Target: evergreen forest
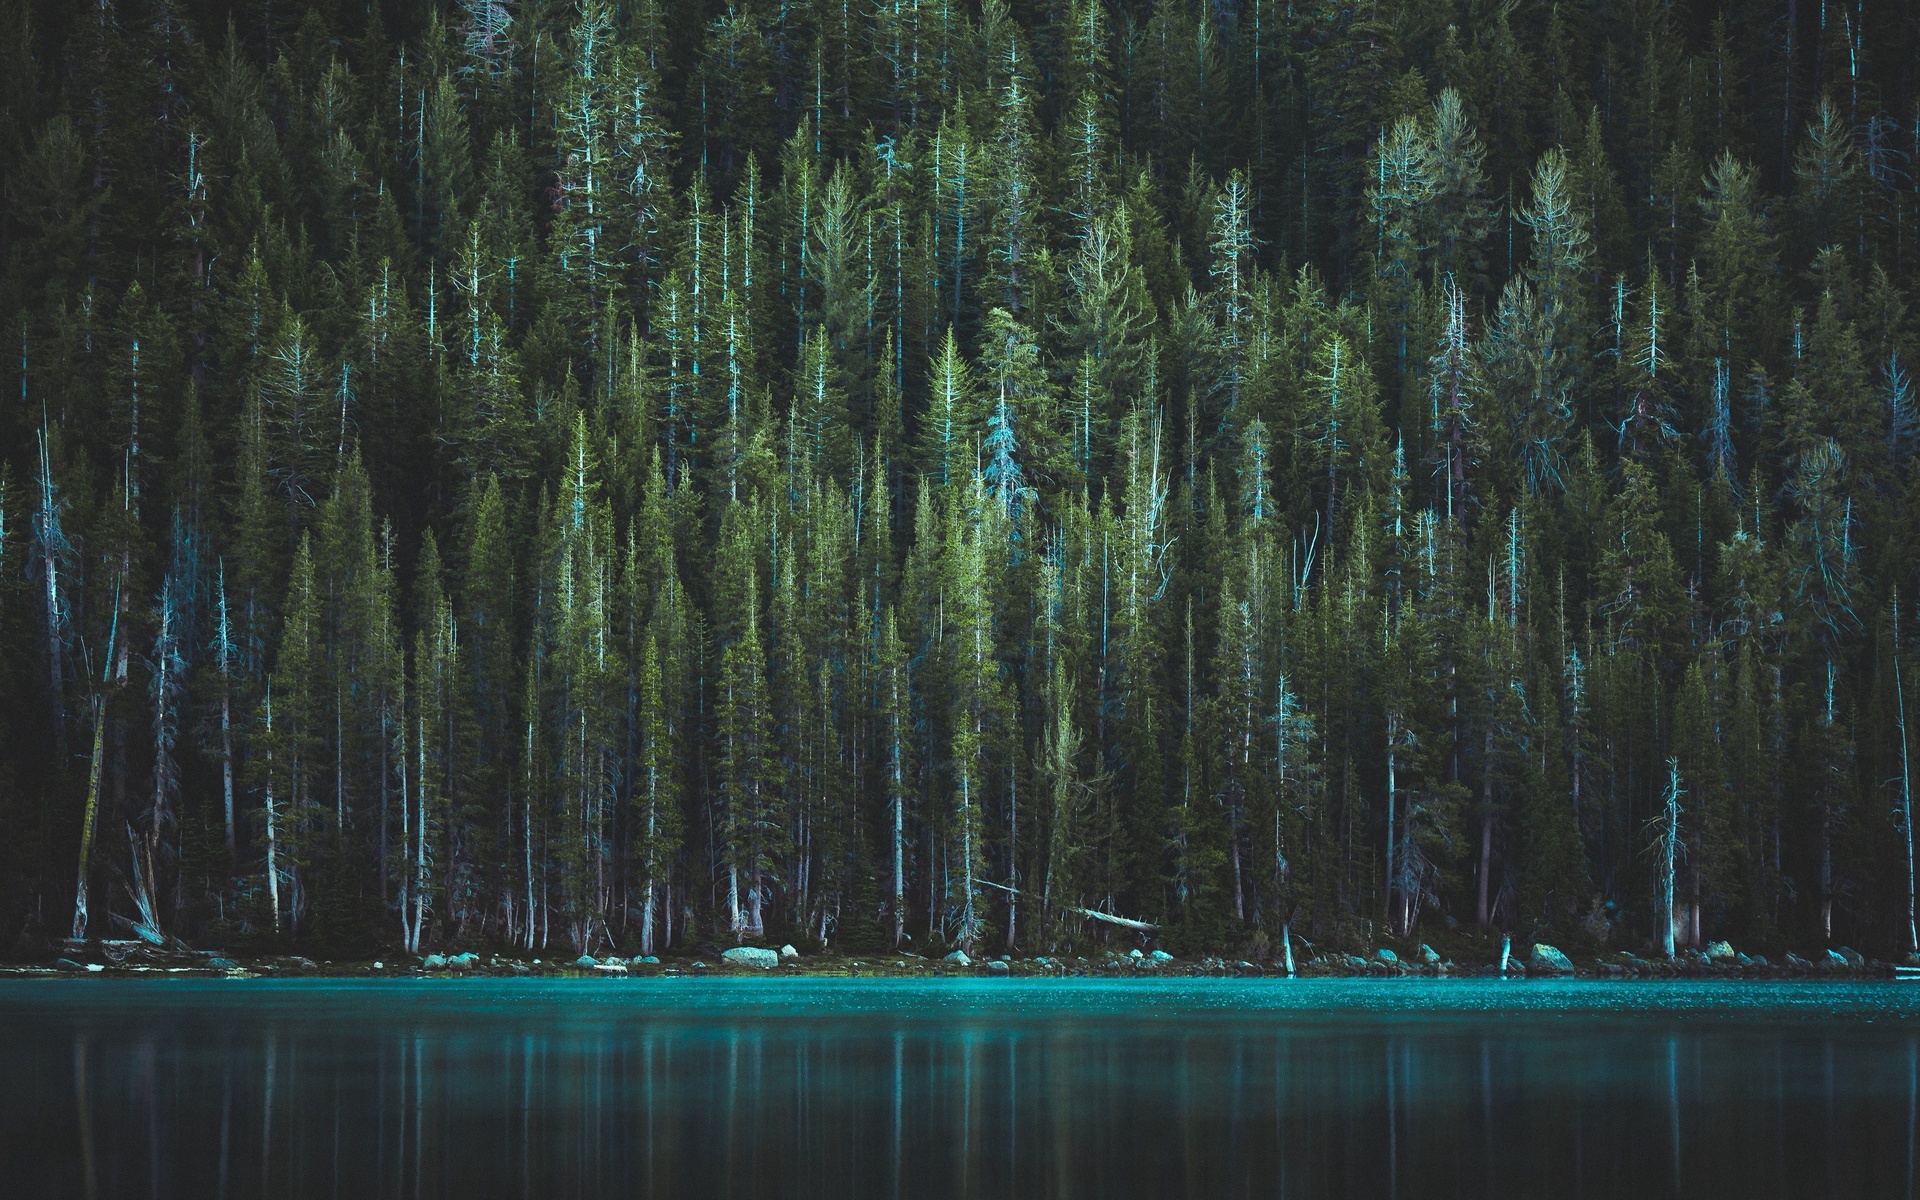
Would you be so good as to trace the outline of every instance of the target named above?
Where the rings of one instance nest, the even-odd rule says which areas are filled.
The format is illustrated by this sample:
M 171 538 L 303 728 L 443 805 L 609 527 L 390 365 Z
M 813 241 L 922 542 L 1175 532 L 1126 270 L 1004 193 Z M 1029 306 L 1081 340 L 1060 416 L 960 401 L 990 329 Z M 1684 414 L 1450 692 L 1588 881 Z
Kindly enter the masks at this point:
M 1668 955 L 1722 938 L 1757 949 L 1915 951 L 1909 720 L 1920 720 L 1920 320 L 1920 6 L 1874 0 L 0 0 L 0 335 L 16 350 L 0 409 L 0 954 L 42 958 L 65 939 L 131 938 L 352 959 L 470 947 L 562 956 L 788 942 L 831 953 L 1067 953 L 1150 944 L 1271 961 L 1390 942 L 1539 941 Z

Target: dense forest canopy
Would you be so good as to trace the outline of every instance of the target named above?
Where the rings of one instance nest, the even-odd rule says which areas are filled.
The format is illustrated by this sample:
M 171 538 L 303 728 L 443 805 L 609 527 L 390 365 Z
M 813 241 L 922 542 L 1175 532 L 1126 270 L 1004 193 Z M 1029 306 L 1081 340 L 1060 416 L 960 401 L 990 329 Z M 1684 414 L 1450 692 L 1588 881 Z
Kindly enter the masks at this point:
M 1913 947 L 1908 718 L 1920 690 L 1914 221 L 1920 214 L 1920 8 L 1859 0 L 459 0 L 0 2 L 0 309 L 19 348 L 18 385 L 0 390 L 0 947 L 30 956 L 71 935 L 357 954 L 462 946 L 640 953 L 760 938 L 844 949 L 1084 950 L 1150 922 L 1168 947 L 1278 958 L 1294 947 L 1510 935 L 1578 946 Z

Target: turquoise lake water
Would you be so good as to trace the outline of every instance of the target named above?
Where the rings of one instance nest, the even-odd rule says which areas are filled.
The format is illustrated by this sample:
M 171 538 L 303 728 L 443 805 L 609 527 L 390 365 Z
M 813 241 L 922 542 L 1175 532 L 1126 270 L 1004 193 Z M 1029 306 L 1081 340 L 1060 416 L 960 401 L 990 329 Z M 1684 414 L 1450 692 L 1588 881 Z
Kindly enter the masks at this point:
M 1915 1196 L 1920 1079 L 1920 985 L 1309 980 L 896 980 L 654 978 L 557 980 L 425 979 L 354 981 L 13 979 L 0 985 L 0 1195 L 28 1197 L 1230 1197 L 1815 1197 Z

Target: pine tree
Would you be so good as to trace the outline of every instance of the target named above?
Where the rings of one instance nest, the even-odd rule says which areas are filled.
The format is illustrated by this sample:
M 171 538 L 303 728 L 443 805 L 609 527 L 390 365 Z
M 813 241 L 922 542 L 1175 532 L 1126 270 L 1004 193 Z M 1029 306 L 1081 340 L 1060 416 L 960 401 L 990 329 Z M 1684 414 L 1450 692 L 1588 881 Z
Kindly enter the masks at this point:
M 995 635 L 993 597 L 988 560 L 1000 539 L 995 507 L 987 503 L 984 478 L 977 475 L 961 501 L 950 505 L 942 586 L 948 637 L 947 653 L 953 688 L 950 703 L 951 745 L 949 751 L 950 792 L 945 831 L 947 866 L 944 924 L 949 941 L 970 953 L 979 945 L 985 923 L 980 884 L 990 870 L 987 817 L 998 760 L 1001 711 L 1004 700 Z
M 988 268 L 982 295 L 984 303 L 1018 317 L 1024 315 L 1038 266 L 1035 261 L 1041 249 L 1038 224 L 1040 209 L 1034 160 L 1042 142 L 1032 110 L 1027 73 L 1028 55 L 1017 35 L 991 50 L 998 60 L 994 72 L 1000 77 L 986 178 L 988 219 Z
M 262 418 L 265 432 L 268 475 L 286 510 L 284 519 L 291 528 L 302 522 L 301 511 L 315 507 L 324 494 L 322 482 L 332 446 L 326 436 L 325 370 L 309 340 L 306 326 L 297 315 L 289 315 L 285 320 L 261 385 Z
M 948 326 L 938 359 L 931 364 L 928 406 L 920 421 L 918 448 L 921 474 L 941 489 L 964 481 L 973 441 L 981 434 L 983 422 L 975 400 L 971 367 L 960 353 L 952 325 Z
M 1316 467 L 1324 480 L 1324 524 L 1329 544 L 1338 544 L 1344 505 L 1350 496 L 1368 495 L 1388 464 L 1373 375 L 1363 358 L 1355 354 L 1342 333 L 1332 332 L 1317 343 L 1309 369 L 1306 423 L 1303 433 Z
M 1427 273 L 1427 260 L 1433 249 L 1425 209 L 1432 202 L 1437 184 L 1432 144 L 1417 119 L 1403 115 L 1379 139 L 1375 150 L 1374 179 L 1367 189 L 1368 217 L 1374 228 L 1373 267 L 1383 309 L 1394 329 L 1396 373 L 1405 381 L 1409 370 L 1409 345 L 1414 306 Z
M 1823 97 L 1815 108 L 1794 158 L 1795 204 L 1802 234 L 1802 253 L 1807 259 L 1825 245 L 1853 245 L 1864 255 L 1859 229 L 1860 206 L 1859 185 L 1860 165 L 1849 124 L 1829 98 Z
M 875 666 L 880 764 L 885 799 L 890 883 L 888 907 L 892 918 L 894 946 L 898 947 L 905 941 L 908 912 L 907 890 L 908 810 L 911 803 L 912 745 L 909 728 L 911 683 L 905 647 L 900 639 L 895 611 L 890 607 L 882 614 Z
M 1464 293 L 1449 275 L 1442 289 L 1447 314 L 1437 351 L 1429 362 L 1432 424 L 1445 497 L 1445 511 L 1449 525 L 1470 523 L 1476 506 L 1475 478 L 1484 459 L 1485 429 L 1475 416 L 1476 398 L 1482 390 L 1482 373 L 1467 326 Z
M 1592 252 L 1587 224 L 1568 190 L 1568 159 L 1557 149 L 1544 153 L 1533 171 L 1531 204 L 1519 217 L 1534 235 L 1530 264 L 1524 279 L 1510 281 L 1502 293 L 1485 351 L 1488 379 L 1520 479 L 1529 493 L 1560 491 L 1565 486 L 1567 443 L 1579 409 L 1589 310 L 1585 301 L 1584 270 Z
M 933 228 L 930 240 L 934 261 L 940 265 L 935 285 L 935 309 L 951 324 L 965 329 L 971 326 L 970 290 L 973 286 L 973 262 L 978 252 L 983 167 L 981 155 L 967 123 L 964 108 L 957 107 L 944 114 L 931 145 Z
M 322 707 L 314 686 L 322 678 L 319 610 L 310 537 L 303 536 L 292 559 L 283 619 L 266 696 L 263 740 L 266 759 L 263 783 L 268 854 L 268 887 L 274 898 L 274 918 L 276 933 L 283 917 L 296 930 L 307 916 L 308 900 L 302 867 L 308 867 L 319 818 L 315 811 L 320 773 Z
M 822 477 L 835 477 L 846 470 L 855 433 L 851 426 L 845 377 L 836 364 L 830 337 L 824 327 L 818 327 L 807 336 L 801 355 L 801 372 L 798 381 L 795 421 L 804 443 L 810 469 Z
M 450 256 L 473 187 L 472 136 L 465 108 L 453 73 L 442 71 L 423 88 L 419 152 L 421 224 L 418 240 L 429 257 L 444 263 Z
M 656 909 L 669 882 L 667 874 L 679 848 L 680 830 L 679 746 L 670 705 L 671 694 L 665 691 L 662 680 L 660 639 L 650 628 L 643 633 L 637 689 L 639 747 L 634 765 L 636 779 L 633 791 L 639 830 L 635 855 L 645 890 L 640 938 L 642 954 L 655 953 Z
M 556 535 L 548 564 L 546 639 L 551 671 L 546 712 L 556 774 L 555 814 L 563 839 L 557 852 L 568 937 L 583 954 L 603 934 L 609 903 L 609 846 L 611 814 L 616 802 L 614 761 L 615 729 L 609 697 L 615 669 L 612 622 L 615 555 L 608 512 L 600 496 L 599 470 L 583 415 L 576 413 L 567 459 L 566 486 L 555 500 L 551 526 Z
M 562 96 L 555 98 L 554 114 L 562 167 L 558 185 L 560 203 L 550 244 L 556 259 L 557 277 L 572 294 L 569 315 L 584 330 L 596 330 L 601 307 L 613 298 L 615 253 L 624 241 L 608 227 L 613 214 L 615 115 L 624 97 L 615 92 L 621 81 L 617 72 L 612 10 L 605 0 L 585 0 L 568 37 L 569 68 Z
M 1659 875 L 1660 915 L 1659 938 L 1664 955 L 1669 960 L 1674 959 L 1679 918 L 1676 892 L 1678 861 L 1685 848 L 1681 832 L 1682 800 L 1687 793 L 1683 786 L 1677 758 L 1668 758 L 1668 781 L 1662 799 L 1662 809 L 1652 820 L 1655 830 L 1655 844 L 1662 859 Z
M 777 882 L 777 867 L 787 832 L 775 807 L 779 783 L 773 740 L 765 651 L 760 616 L 759 581 L 746 525 L 750 518 L 735 525 L 723 547 L 723 566 L 740 606 L 738 628 L 730 632 L 722 650 L 715 709 L 721 778 L 719 789 L 724 807 L 722 853 L 731 930 L 737 941 L 761 936 L 765 927 L 763 911 L 769 889 Z
M 1630 460 L 1622 465 L 1623 483 L 1615 504 L 1609 533 L 1599 564 L 1598 597 L 1601 614 L 1607 619 L 1615 644 L 1646 653 L 1657 662 L 1678 632 L 1682 585 L 1670 541 L 1660 526 L 1659 500 L 1649 471 Z
M 614 115 L 609 139 L 611 188 L 624 238 L 625 259 L 633 273 L 628 294 L 645 299 L 665 258 L 666 233 L 673 208 L 672 174 L 677 138 L 668 121 L 669 109 L 659 57 L 665 38 L 659 5 L 645 2 L 629 18 L 629 42 L 620 46 L 609 69 L 613 75 L 608 91 Z

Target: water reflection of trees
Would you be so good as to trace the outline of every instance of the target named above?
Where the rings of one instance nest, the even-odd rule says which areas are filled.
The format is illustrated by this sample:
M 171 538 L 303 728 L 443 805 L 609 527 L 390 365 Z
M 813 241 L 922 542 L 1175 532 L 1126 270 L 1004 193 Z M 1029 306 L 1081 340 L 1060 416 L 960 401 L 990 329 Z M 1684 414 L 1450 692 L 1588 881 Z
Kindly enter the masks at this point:
M 630 1009 L 557 1030 L 517 1020 L 393 1023 L 370 1033 L 353 1021 L 243 1022 L 132 1033 L 90 1026 L 36 1049 L 19 1081 L 71 1076 L 70 1090 L 0 1101 L 11 1135 L 39 1151 L 21 1181 L 49 1185 L 36 1194 L 416 1197 L 454 1195 L 1204 1196 L 1423 1193 L 1798 1194 L 1810 1187 L 1861 1195 L 1911 1179 L 1920 1038 L 1864 1035 L 1864 1027 L 1771 1034 L 1703 1027 L 1578 1029 L 1512 1022 L 1357 1024 L 1251 1014 L 1244 1020 L 1158 1025 L 1107 1018 L 895 1015 L 849 1019 L 656 1018 Z

